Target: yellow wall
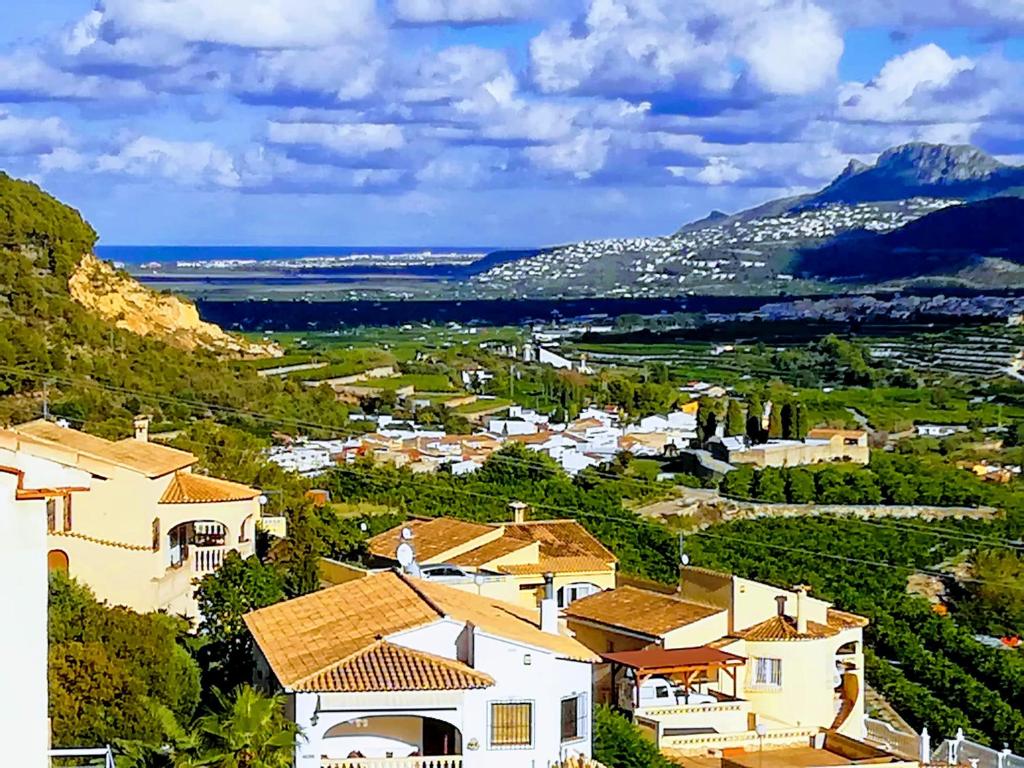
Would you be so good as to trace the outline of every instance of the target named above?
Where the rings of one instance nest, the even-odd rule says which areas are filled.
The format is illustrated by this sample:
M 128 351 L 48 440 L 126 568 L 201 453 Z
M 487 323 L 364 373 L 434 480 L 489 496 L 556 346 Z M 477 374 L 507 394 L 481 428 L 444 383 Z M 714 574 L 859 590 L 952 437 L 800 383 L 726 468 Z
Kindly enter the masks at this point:
M 90 491 L 73 496 L 71 531 L 63 531 L 63 511 L 57 510 L 57 531 L 48 535 L 48 547 L 68 553 L 70 575 L 89 585 L 100 599 L 115 605 L 125 605 L 137 611 L 167 610 L 195 615 L 195 604 L 192 598 L 192 574 L 189 561 L 176 568 L 168 568 L 168 533 L 179 524 L 192 521 L 215 521 L 227 527 L 226 547 L 247 556 L 254 553 L 256 523 L 260 516 L 260 506 L 257 499 L 230 502 L 185 504 L 159 504 L 159 499 L 173 478 L 173 473 L 153 479 L 117 466 L 92 466 L 94 474 Z M 153 522 L 159 518 L 159 550 L 153 550 Z M 246 541 L 239 540 L 244 522 Z

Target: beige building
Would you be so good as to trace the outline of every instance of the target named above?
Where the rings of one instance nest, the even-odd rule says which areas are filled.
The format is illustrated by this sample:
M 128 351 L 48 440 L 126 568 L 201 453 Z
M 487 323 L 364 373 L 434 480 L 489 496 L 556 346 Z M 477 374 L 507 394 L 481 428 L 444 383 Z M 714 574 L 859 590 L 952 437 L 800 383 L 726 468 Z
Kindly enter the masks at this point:
M 248 556 L 254 553 L 256 528 L 261 519 L 260 491 L 240 484 L 192 473 L 195 455 L 148 441 L 146 425 L 140 422 L 135 438 L 111 441 L 45 421 L 33 421 L 0 433 L 0 446 L 17 454 L 37 457 L 86 472 L 91 479 L 89 493 L 47 500 L 48 568 L 63 570 L 92 588 L 98 598 L 142 612 L 160 610 L 195 618 L 194 580 L 218 568 L 229 550 Z
M 764 746 L 773 748 L 805 744 L 824 728 L 858 740 L 864 737 L 864 697 L 863 618 L 833 609 L 828 602 L 809 596 L 805 587 L 789 590 L 699 568 L 686 567 L 677 591 L 663 592 L 627 585 L 585 597 L 564 609 L 568 625 L 580 642 L 602 655 L 605 662 L 596 675 L 596 698 L 626 709 L 663 749 L 683 754 L 720 756 L 730 750 Z
M 870 455 L 866 432 L 859 430 L 815 429 L 809 431 L 805 440 L 772 439 L 762 443 L 751 443 L 746 437 L 734 437 L 716 438 L 708 441 L 707 448 L 715 458 L 733 465 L 749 464 L 759 468 L 770 467 L 793 467 L 833 461 L 851 462 L 865 465 L 869 463 Z
M 544 586 L 544 574 L 553 574 L 558 605 L 562 607 L 583 596 L 614 587 L 617 561 L 614 555 L 575 520 L 525 521 L 524 509 L 519 509 L 517 520 L 509 523 L 486 524 L 449 518 L 417 519 L 378 535 L 368 542 L 369 551 L 381 565 L 395 565 L 396 551 L 406 530 L 420 566 L 453 565 L 451 576 L 437 576 L 453 586 L 459 586 L 534 609 Z M 459 574 L 471 574 L 475 577 L 466 578 Z

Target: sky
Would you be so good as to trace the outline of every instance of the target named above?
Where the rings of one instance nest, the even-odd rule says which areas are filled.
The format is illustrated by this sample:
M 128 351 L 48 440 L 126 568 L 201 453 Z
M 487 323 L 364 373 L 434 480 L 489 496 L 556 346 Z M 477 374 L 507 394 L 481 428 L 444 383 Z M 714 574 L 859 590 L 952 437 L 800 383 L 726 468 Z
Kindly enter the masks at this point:
M 1024 161 L 1024 0 L 100 0 L 5 0 L 0 34 L 0 170 L 32 180 L 84 212 L 106 244 L 395 245 L 533 246 L 596 238 L 664 234 L 715 209 L 730 211 L 824 185 L 854 158 L 868 163 L 890 146 L 912 141 L 973 143 L 1009 163 Z

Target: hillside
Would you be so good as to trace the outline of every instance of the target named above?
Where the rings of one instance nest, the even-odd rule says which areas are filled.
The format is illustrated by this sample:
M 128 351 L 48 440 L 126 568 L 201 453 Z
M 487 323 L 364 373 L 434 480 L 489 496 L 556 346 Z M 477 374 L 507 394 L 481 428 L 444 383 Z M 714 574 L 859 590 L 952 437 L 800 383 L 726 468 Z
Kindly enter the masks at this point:
M 1024 198 L 1000 197 L 951 207 L 932 213 L 886 234 L 857 233 L 802 252 L 795 270 L 816 277 L 863 282 L 875 282 L 938 275 L 955 275 L 961 271 L 976 266 L 984 259 L 998 259 L 1014 265 L 1024 264 Z
M 832 277 L 843 276 L 865 288 L 873 287 L 874 273 L 857 277 L 827 263 L 828 254 L 846 257 L 823 247 L 850 238 L 863 243 L 924 218 L 923 227 L 939 226 L 943 219 L 930 217 L 940 210 L 1001 195 L 1014 195 L 1024 188 L 1024 168 L 1005 165 L 974 147 L 913 143 L 884 151 L 871 166 L 854 160 L 832 182 L 816 193 L 774 200 L 733 215 L 715 211 L 667 236 L 586 241 L 545 249 L 528 258 L 498 264 L 472 278 L 472 286 L 483 296 L 618 296 L 627 298 L 689 294 L 751 294 L 810 293 L 835 290 Z M 899 273 L 906 278 L 922 277 L 984 287 L 994 282 L 1024 284 L 1024 272 L 1000 270 L 996 276 L 976 259 L 964 261 L 963 253 L 942 255 L 933 251 L 927 261 L 919 260 L 922 271 L 915 275 L 912 261 L 900 261 L 911 270 Z M 988 237 L 989 232 L 964 229 L 967 237 Z M 986 225 L 979 219 L 969 226 L 997 226 L 995 219 Z M 907 237 L 928 239 L 918 228 Z M 943 237 L 939 230 L 932 239 L 941 247 Z M 961 267 L 974 265 L 973 270 L 958 275 Z M 807 253 L 820 253 L 810 262 Z
M 307 389 L 296 383 L 263 380 L 250 370 L 238 370 L 223 357 L 275 353 L 275 346 L 238 339 L 199 319 L 194 306 L 175 297 L 151 292 L 91 254 L 98 235 L 78 213 L 32 184 L 0 174 L 0 424 L 39 416 L 45 389 L 51 412 L 104 434 L 126 435 L 133 415 L 144 410 L 169 427 L 191 419 L 217 413 L 225 420 L 262 432 L 270 432 L 269 418 L 295 422 L 297 427 L 345 423 L 345 409 L 335 402 L 332 393 Z

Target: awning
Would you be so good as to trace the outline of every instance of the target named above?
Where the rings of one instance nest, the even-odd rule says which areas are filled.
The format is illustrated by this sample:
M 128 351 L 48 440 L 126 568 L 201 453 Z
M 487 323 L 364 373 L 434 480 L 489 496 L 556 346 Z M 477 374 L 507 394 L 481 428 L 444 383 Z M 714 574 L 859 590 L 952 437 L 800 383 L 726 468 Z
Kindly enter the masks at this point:
M 641 650 L 606 653 L 601 655 L 602 660 L 635 670 L 639 674 L 645 676 L 690 670 L 719 667 L 726 668 L 746 665 L 746 658 L 711 647 L 703 646 L 690 648 L 670 649 L 656 648 Z

